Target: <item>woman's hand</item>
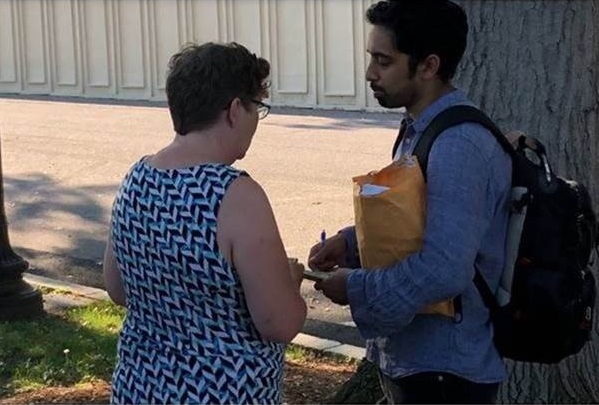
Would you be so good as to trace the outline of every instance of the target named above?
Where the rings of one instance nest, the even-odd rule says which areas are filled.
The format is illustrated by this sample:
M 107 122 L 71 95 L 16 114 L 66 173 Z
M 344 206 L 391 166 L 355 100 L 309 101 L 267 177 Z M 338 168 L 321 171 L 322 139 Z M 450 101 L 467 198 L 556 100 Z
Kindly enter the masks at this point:
M 289 271 L 290 269 L 292 279 L 297 283 L 298 287 L 300 286 L 303 279 L 303 276 L 305 268 L 303 264 L 299 262 L 297 258 L 288 258 L 289 266 Z

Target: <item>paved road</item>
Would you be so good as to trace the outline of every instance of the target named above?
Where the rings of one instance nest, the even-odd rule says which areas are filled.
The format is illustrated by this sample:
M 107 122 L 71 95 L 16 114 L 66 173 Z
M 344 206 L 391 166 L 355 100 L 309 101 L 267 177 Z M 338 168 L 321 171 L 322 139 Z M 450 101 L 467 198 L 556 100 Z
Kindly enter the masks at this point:
M 43 98 L 18 99 L 6 96 L 0 99 L 0 121 L 6 209 L 12 246 L 32 263 L 32 271 L 101 288 L 101 263 L 111 205 L 118 185 L 131 164 L 143 155 L 152 153 L 169 142 L 173 134 L 167 108 L 147 103 L 124 103 Z M 399 114 L 322 111 L 278 108 L 261 122 L 249 153 L 236 166 L 247 171 L 264 187 L 271 201 L 288 255 L 305 262 L 308 250 L 317 241 L 322 230 L 332 233 L 353 221 L 351 176 L 364 173 L 386 163 L 397 129 Z M 304 281 L 302 292 L 310 306 L 305 332 L 354 344 L 361 341 L 351 323 L 349 310 L 335 305 L 312 288 L 312 282 Z

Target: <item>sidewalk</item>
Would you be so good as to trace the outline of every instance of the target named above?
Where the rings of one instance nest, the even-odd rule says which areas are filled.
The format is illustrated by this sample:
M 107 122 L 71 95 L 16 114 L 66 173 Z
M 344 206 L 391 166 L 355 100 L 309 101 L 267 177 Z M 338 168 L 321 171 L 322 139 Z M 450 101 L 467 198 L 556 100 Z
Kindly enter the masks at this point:
M 44 295 L 44 309 L 49 313 L 56 313 L 69 307 L 81 305 L 86 305 L 94 301 L 110 299 L 107 292 L 101 289 L 85 286 L 79 284 L 62 281 L 28 273 L 24 273 L 24 280 L 34 286 L 49 288 L 69 293 L 67 294 L 60 294 Z M 325 339 L 303 333 L 299 333 L 291 343 L 310 349 L 320 351 L 329 354 L 340 355 L 360 361 L 365 355 L 365 349 L 360 347 L 342 343 L 334 340 Z

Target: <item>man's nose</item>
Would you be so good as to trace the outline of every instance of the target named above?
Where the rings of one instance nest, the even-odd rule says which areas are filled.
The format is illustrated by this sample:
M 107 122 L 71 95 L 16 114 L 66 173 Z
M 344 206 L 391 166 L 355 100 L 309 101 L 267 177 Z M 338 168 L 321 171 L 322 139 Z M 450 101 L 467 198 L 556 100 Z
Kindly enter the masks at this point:
M 375 82 L 378 78 L 378 76 L 372 67 L 372 66 L 373 65 L 369 64 L 366 70 L 366 74 L 365 76 L 367 81 L 370 82 Z

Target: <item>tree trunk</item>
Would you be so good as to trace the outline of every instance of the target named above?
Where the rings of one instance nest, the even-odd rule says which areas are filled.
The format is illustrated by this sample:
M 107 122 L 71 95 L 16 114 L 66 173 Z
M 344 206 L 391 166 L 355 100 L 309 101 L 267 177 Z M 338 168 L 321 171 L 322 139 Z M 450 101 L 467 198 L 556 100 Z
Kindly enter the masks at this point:
M 468 92 L 472 99 L 488 113 L 504 131 L 519 129 L 538 138 L 546 145 L 549 159 L 555 171 L 563 177 L 575 179 L 588 187 L 597 210 L 599 199 L 599 162 L 597 129 L 599 118 L 599 0 L 458 0 L 468 14 L 470 28 L 469 45 L 455 81 L 458 86 Z M 599 403 L 599 346 L 599 324 L 596 313 L 592 339 L 580 353 L 562 361 L 559 365 L 548 366 L 507 361 L 509 380 L 501 387 L 498 403 Z M 376 398 L 377 388 L 374 368 L 363 368 L 343 388 L 333 400 L 339 403 L 361 402 L 363 398 Z M 369 390 L 370 396 L 361 393 L 359 398 L 352 397 L 353 386 Z
M 364 358 L 359 364 L 357 370 L 347 382 L 330 398 L 323 403 L 330 404 L 376 404 L 380 401 L 384 403 L 384 395 L 378 383 L 378 378 L 377 367 Z

